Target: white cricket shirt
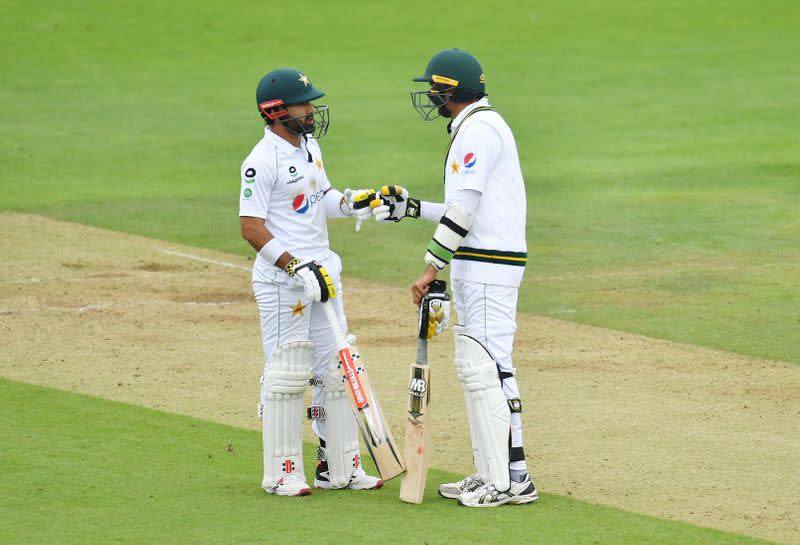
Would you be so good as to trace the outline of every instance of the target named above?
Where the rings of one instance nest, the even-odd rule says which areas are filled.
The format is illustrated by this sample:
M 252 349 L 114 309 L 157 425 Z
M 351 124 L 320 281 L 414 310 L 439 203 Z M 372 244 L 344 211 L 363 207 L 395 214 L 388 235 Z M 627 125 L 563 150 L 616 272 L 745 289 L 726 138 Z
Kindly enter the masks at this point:
M 320 147 L 313 138 L 301 138 L 299 147 L 294 146 L 265 127 L 264 136 L 255 146 L 241 166 L 240 215 L 265 219 L 266 228 L 285 246 L 287 251 L 302 261 L 313 259 L 319 261 L 326 259 L 330 252 L 323 197 L 330 184 L 324 169 Z M 269 263 L 258 253 L 253 268 L 253 279 L 263 281 L 284 280 L 285 273 L 273 264 Z
M 451 144 L 445 162 L 445 202 L 451 206 L 456 190 L 467 189 L 479 191 L 481 196 L 468 233 L 451 261 L 451 278 L 518 287 L 521 282 L 527 260 L 526 227 L 526 193 L 515 140 L 509 127 L 497 112 L 489 109 L 488 99 L 484 98 L 461 111 L 451 124 Z

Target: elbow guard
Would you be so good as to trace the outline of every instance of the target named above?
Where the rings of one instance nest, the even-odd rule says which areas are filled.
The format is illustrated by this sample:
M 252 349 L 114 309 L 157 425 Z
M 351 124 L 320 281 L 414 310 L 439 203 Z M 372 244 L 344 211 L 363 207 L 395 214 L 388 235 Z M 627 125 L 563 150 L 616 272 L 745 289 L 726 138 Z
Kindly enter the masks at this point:
M 458 206 L 450 206 L 441 217 L 425 255 L 424 261 L 439 270 L 443 270 L 449 263 L 468 231 L 470 224 L 470 216 L 464 209 Z

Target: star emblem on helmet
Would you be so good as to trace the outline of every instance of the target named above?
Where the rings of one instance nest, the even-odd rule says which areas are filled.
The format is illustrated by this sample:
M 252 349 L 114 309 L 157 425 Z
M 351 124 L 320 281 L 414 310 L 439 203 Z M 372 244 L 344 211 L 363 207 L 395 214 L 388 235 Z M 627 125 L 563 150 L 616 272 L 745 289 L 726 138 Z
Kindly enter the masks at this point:
M 299 73 L 299 77 L 298 80 L 304 83 L 304 87 L 307 87 L 310 83 L 309 77 L 301 73 Z

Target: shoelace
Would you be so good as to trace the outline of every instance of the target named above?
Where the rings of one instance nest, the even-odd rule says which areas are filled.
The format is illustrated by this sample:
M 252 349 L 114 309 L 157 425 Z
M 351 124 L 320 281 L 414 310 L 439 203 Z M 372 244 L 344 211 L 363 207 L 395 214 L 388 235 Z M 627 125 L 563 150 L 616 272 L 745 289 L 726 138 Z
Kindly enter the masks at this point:
M 476 474 L 468 477 L 465 480 L 464 488 L 470 490 L 474 490 L 479 487 L 483 485 L 483 484 L 479 476 Z
M 303 478 L 302 479 L 299 475 L 292 473 L 287 475 L 282 479 L 283 484 L 288 484 L 292 482 L 305 482 Z

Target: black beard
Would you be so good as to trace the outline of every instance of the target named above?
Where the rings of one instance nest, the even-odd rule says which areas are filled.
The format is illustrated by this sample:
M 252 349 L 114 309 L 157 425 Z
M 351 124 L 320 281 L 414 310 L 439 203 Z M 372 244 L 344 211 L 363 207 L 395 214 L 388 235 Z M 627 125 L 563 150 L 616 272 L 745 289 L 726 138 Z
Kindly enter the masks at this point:
M 443 104 L 437 108 L 440 115 L 441 116 L 446 118 L 450 118 L 451 117 L 451 113 L 447 108 L 445 104 Z
M 286 129 L 294 134 L 298 135 L 309 134 L 313 133 L 314 129 L 314 125 L 308 125 L 303 122 L 311 116 L 307 116 L 302 118 L 288 120 L 283 122 Z

